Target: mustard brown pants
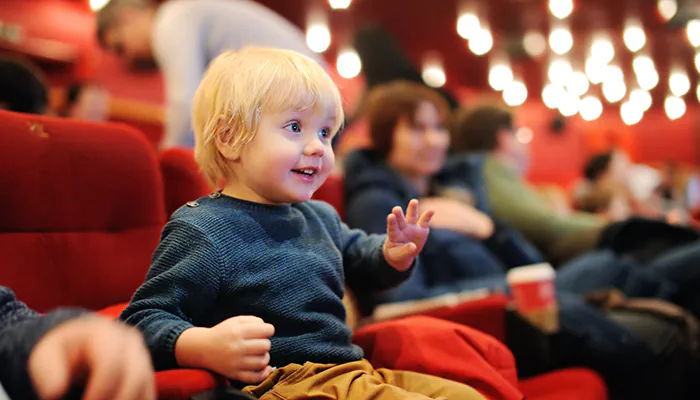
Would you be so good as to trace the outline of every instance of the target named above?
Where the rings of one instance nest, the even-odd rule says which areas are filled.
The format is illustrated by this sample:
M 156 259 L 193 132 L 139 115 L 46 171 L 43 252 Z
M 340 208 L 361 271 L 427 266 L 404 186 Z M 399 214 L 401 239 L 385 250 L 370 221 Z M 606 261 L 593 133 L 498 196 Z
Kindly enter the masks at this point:
M 260 385 L 244 387 L 244 391 L 257 397 L 261 400 L 370 400 L 425 400 L 429 399 L 450 400 L 486 400 L 486 398 L 470 386 L 438 377 L 413 372 L 376 369 L 365 359 L 343 364 L 317 364 L 308 362 L 303 365 L 291 364 L 275 370 Z

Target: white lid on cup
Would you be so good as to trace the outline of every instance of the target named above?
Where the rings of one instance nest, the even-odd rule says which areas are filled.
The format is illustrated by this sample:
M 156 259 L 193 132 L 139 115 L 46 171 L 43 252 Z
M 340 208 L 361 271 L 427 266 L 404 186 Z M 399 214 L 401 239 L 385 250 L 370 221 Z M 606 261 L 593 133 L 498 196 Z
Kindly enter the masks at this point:
M 506 279 L 509 284 L 552 280 L 555 278 L 556 272 L 550 263 L 541 263 L 539 264 L 535 264 L 513 268 L 507 274 Z

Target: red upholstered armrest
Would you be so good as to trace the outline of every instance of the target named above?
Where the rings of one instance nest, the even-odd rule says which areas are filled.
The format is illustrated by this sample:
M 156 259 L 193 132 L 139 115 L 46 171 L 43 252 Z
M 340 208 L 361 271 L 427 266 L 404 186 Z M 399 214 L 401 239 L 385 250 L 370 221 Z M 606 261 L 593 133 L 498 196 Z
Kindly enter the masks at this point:
M 195 200 L 200 197 L 209 194 L 211 190 L 208 185 L 195 160 L 191 149 L 175 148 L 170 148 L 160 153 L 159 158 L 161 171 L 163 179 L 167 215 L 171 215 L 175 211 L 189 201 Z
M 157 372 L 155 375 L 158 399 L 188 399 L 193 395 L 197 393 L 213 389 L 218 386 L 227 384 L 225 379 L 206 371 L 190 369 L 180 369 Z M 97 314 L 110 318 L 117 318 L 129 303 L 122 303 L 99 310 Z
M 372 324 L 357 330 L 353 338 L 354 343 L 363 348 L 366 358 L 377 368 L 389 368 L 430 374 L 465 383 L 472 386 L 489 398 L 521 400 L 523 396 L 518 387 L 517 372 L 514 357 L 503 343 L 488 335 L 466 326 L 425 316 L 416 316 Z
M 419 315 L 426 315 L 455 322 L 472 327 L 495 337 L 503 342 L 505 341 L 505 327 L 506 307 L 509 300 L 507 296 L 500 294 L 490 294 L 486 291 L 474 291 L 459 294 L 442 296 L 430 299 L 387 304 L 377 307 L 372 316 L 362 323 L 373 323 L 405 317 Z
M 454 306 L 444 307 L 424 313 L 426 315 L 466 325 L 482 332 L 490 335 L 505 343 L 506 339 L 505 333 L 506 309 L 509 299 L 506 295 L 500 294 L 496 294 L 485 298 L 461 303 Z
M 179 369 L 157 372 L 155 375 L 158 399 L 188 399 L 195 394 L 213 389 L 218 386 L 223 386 L 227 385 L 227 381 L 223 378 L 205 371 L 199 370 Z
M 122 311 L 127 307 L 129 303 L 128 302 L 126 303 L 122 303 L 107 307 L 98 311 L 97 313 L 102 316 L 114 318 L 118 318 Z
M 344 190 L 344 177 L 340 174 L 331 174 L 325 182 L 313 195 L 313 199 L 326 202 L 333 206 L 343 221 L 344 218 L 345 205 Z

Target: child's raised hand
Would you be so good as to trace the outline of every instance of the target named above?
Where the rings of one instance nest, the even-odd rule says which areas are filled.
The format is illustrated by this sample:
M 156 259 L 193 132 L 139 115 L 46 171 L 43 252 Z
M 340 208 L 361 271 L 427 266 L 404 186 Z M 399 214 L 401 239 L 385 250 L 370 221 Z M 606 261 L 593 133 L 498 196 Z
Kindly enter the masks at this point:
M 434 212 L 430 210 L 425 211 L 422 215 L 418 216 L 419 201 L 414 199 L 409 202 L 405 217 L 401 207 L 394 207 L 391 214 L 387 216 L 387 238 L 384 245 L 383 251 L 386 261 L 395 269 L 401 271 L 407 270 L 412 264 L 414 259 L 420 252 L 423 248 L 429 233 L 430 222 Z

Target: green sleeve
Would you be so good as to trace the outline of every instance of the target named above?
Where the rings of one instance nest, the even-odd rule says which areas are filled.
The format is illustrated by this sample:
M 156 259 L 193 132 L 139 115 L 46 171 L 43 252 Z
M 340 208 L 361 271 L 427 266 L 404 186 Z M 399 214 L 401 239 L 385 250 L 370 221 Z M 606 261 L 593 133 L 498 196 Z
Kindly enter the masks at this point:
M 523 180 L 510 171 L 496 159 L 489 157 L 486 162 L 484 170 L 490 203 L 495 217 L 509 224 L 519 231 L 545 253 L 553 261 L 565 261 L 593 247 L 605 222 L 600 218 L 594 215 L 585 213 L 576 213 L 566 216 L 557 215 L 542 196 L 538 193 Z

